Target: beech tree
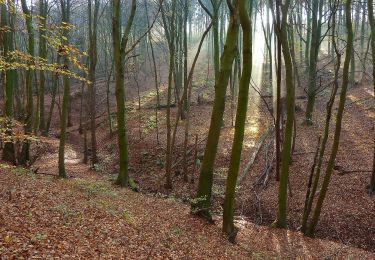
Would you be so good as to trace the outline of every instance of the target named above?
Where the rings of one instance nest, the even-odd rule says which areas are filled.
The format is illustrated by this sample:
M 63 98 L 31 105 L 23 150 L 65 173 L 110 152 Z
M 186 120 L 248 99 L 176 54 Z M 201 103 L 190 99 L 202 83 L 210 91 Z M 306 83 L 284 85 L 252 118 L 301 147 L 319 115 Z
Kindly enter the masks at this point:
M 116 80 L 115 84 L 116 88 L 117 114 L 117 121 L 118 141 L 120 157 L 119 160 L 120 169 L 116 183 L 117 184 L 123 187 L 128 185 L 129 180 L 128 171 L 128 144 L 126 130 L 125 95 L 124 82 L 125 62 L 126 50 L 136 10 L 137 4 L 137 0 L 132 0 L 132 3 L 129 18 L 128 18 L 124 32 L 122 33 L 120 20 L 121 6 L 121 0 L 111 0 L 112 6 L 112 25 L 113 53 L 115 68 L 115 76 Z
M 59 175 L 62 179 L 67 177 L 65 167 L 65 153 L 66 135 L 66 131 L 68 123 L 68 108 L 70 101 L 70 79 L 66 74 L 63 78 L 63 96 L 61 112 L 60 125 L 60 138 L 58 159 L 59 167 Z M 68 48 L 69 42 L 69 26 L 70 20 L 71 0 L 60 0 L 61 14 L 61 22 L 63 26 L 63 36 L 62 45 L 58 53 L 58 55 L 62 56 L 63 58 L 64 69 L 68 70 L 69 68 Z
M 281 155 L 281 166 L 278 201 L 278 211 L 277 218 L 274 224 L 277 227 L 285 228 L 287 224 L 287 199 L 289 172 L 289 166 L 291 158 L 292 139 L 295 109 L 295 88 L 294 81 L 293 66 L 288 38 L 288 14 L 290 6 L 290 1 L 286 0 L 281 9 L 281 26 L 279 30 L 274 16 L 274 26 L 276 35 L 281 42 L 285 66 L 286 103 L 286 112 L 287 116 L 286 121 L 283 142 L 283 147 Z
M 312 16 L 311 21 L 312 25 L 311 30 L 311 41 L 309 44 L 309 63 L 308 72 L 309 76 L 308 91 L 308 100 L 306 110 L 306 122 L 311 125 L 312 121 L 312 115 L 314 108 L 316 92 L 317 76 L 317 70 L 318 56 L 320 49 L 321 39 L 321 35 L 323 4 L 323 0 L 312 1 L 312 7 L 311 12 Z
M 371 35 L 371 40 L 372 58 L 373 56 L 372 62 L 373 68 L 372 72 L 373 80 L 373 90 L 375 94 L 375 20 L 374 15 L 373 0 L 367 0 L 368 11 L 368 15 L 370 23 Z M 374 144 L 374 149 L 372 174 L 369 189 L 370 192 L 373 193 L 375 192 L 375 146 Z
M 4 84 L 3 88 L 5 93 L 5 111 L 6 122 L 5 126 L 6 130 L 6 135 L 11 138 L 4 145 L 2 157 L 3 160 L 11 163 L 15 163 L 15 153 L 13 141 L 12 137 L 12 122 L 14 114 L 13 107 L 13 97 L 15 81 L 17 72 L 16 69 L 11 69 L 4 72 L 5 79 L 2 80 Z M 1 3 L 1 27 L 6 27 L 8 26 L 12 29 L 1 33 L 3 53 L 6 58 L 5 61 L 9 62 L 10 60 L 8 54 L 14 50 L 14 34 L 13 36 L 14 28 L 14 21 L 9 17 L 8 8 L 6 3 Z M 10 5 L 14 5 L 13 1 L 9 1 Z
M 310 224 L 306 233 L 311 236 L 315 234 L 315 229 L 318 223 L 323 204 L 325 199 L 335 163 L 336 156 L 338 152 L 339 145 L 341 132 L 342 122 L 346 99 L 347 91 L 349 83 L 349 73 L 350 61 L 352 57 L 353 45 L 353 39 L 354 37 L 352 25 L 351 10 L 351 0 L 347 0 L 345 4 L 345 11 L 347 34 L 347 42 L 344 65 L 343 70 L 343 77 L 339 103 L 338 110 L 336 118 L 336 123 L 331 152 L 326 169 L 326 173 L 324 177 L 320 192 Z
M 39 0 L 39 56 L 43 59 L 47 59 L 47 43 L 46 36 L 47 24 L 48 0 Z M 44 100 L 45 92 L 45 86 L 46 80 L 45 73 L 42 69 L 39 73 L 39 95 L 38 99 L 39 107 L 38 113 L 39 123 L 38 129 L 45 135 L 46 126 L 45 117 L 45 98 Z
M 165 35 L 167 39 L 169 51 L 169 66 L 168 79 L 167 102 L 166 122 L 167 132 L 167 136 L 166 159 L 166 181 L 165 186 L 168 190 L 172 188 L 171 172 L 172 162 L 172 151 L 173 147 L 172 143 L 171 126 L 171 108 L 172 83 L 175 66 L 175 30 L 176 0 L 172 0 L 171 2 L 170 17 L 168 14 L 168 21 L 166 11 L 162 1 L 160 1 L 162 18 Z
M 34 71 L 30 65 L 26 72 L 26 91 L 27 99 L 25 125 L 25 134 L 28 135 L 32 134 L 33 112 L 33 79 Z M 26 25 L 28 36 L 28 53 L 31 57 L 35 57 L 35 49 L 34 34 L 32 16 L 30 11 L 27 5 L 26 0 L 21 1 L 23 13 L 25 17 Z M 30 159 L 30 142 L 27 140 L 25 140 L 22 147 L 22 154 L 20 158 L 21 164 L 26 164 Z
M 98 163 L 97 152 L 96 127 L 96 89 L 95 82 L 96 84 L 95 76 L 97 61 L 97 28 L 99 12 L 100 0 L 94 0 L 94 7 L 92 7 L 92 1 L 90 0 L 88 2 L 89 30 L 89 73 L 88 77 L 90 82 L 89 87 L 89 110 L 90 120 L 91 142 L 91 153 L 92 151 L 91 160 L 92 164 L 94 165 Z
M 225 106 L 225 96 L 230 75 L 232 70 L 232 66 L 236 53 L 236 46 L 239 27 L 238 6 L 239 2 L 235 0 L 233 1 L 227 1 L 228 7 L 230 11 L 230 17 L 224 50 L 221 57 L 219 77 L 215 84 L 215 95 L 208 136 L 204 154 L 204 156 L 200 171 L 198 187 L 196 198 L 192 203 L 192 212 L 205 218 L 211 221 L 212 217 L 210 212 L 211 206 L 211 200 L 213 180 L 213 168 L 217 152 L 218 143 L 220 134 Z
M 252 67 L 252 23 L 248 9 L 249 1 L 241 0 L 238 7 L 239 9 L 239 18 L 243 34 L 242 40 L 243 44 L 242 48 L 243 68 L 239 85 L 238 102 L 236 116 L 235 132 L 232 147 L 231 159 L 228 173 L 224 205 L 223 220 L 223 230 L 229 238 L 229 240 L 234 242 L 236 233 L 233 221 L 234 217 L 234 210 L 235 194 L 237 179 L 240 163 L 242 149 L 244 136 L 246 116 L 247 115 L 248 105 L 249 90 Z M 250 1 L 250 5 L 252 6 L 252 1 Z M 250 13 L 252 12 L 252 8 L 250 8 Z

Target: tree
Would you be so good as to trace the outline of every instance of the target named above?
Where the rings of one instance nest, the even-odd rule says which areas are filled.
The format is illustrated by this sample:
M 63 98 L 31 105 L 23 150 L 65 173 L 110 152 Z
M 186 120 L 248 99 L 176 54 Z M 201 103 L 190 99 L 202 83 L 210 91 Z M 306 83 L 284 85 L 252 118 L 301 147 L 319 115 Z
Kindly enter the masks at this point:
M 243 63 L 243 69 L 239 85 L 238 102 L 236 116 L 235 133 L 232 148 L 230 163 L 227 180 L 224 204 L 223 223 L 223 230 L 231 242 L 234 242 L 236 236 L 236 232 L 233 221 L 234 217 L 235 192 L 240 162 L 243 143 L 246 118 L 248 107 L 248 101 L 250 81 L 252 69 L 252 28 L 251 19 L 248 12 L 248 0 L 241 0 L 239 4 L 239 18 L 243 33 L 242 41 L 243 41 L 242 49 Z M 250 14 L 252 10 L 250 7 Z
M 322 16 L 323 0 L 312 1 L 312 15 L 311 42 L 309 48 L 310 48 L 308 73 L 309 75 L 308 96 L 308 100 L 306 110 L 305 119 L 308 124 L 312 124 L 312 115 L 314 108 L 316 93 L 316 86 L 317 66 L 319 50 L 320 50 L 321 36 Z
M 124 84 L 125 62 L 126 50 L 136 10 L 137 2 L 136 0 L 132 0 L 132 3 L 129 17 L 126 23 L 126 27 L 122 35 L 121 30 L 120 16 L 121 10 L 121 0 L 112 0 L 112 28 L 113 50 L 113 56 L 115 67 L 115 75 L 116 83 L 115 81 L 117 109 L 117 121 L 118 141 L 120 157 L 119 159 L 120 169 L 116 182 L 116 183 L 122 187 L 127 186 L 129 181 L 128 172 L 128 144 L 126 131 L 125 94 Z
M 170 13 L 171 13 L 169 20 L 167 20 L 167 15 L 163 5 L 162 1 L 160 1 L 162 17 L 163 25 L 168 44 L 169 52 L 169 68 L 168 79 L 167 102 L 166 122 L 167 126 L 167 137 L 166 160 L 166 178 L 165 189 L 171 189 L 172 187 L 171 172 L 172 168 L 172 148 L 173 150 L 171 131 L 171 113 L 170 109 L 171 101 L 172 85 L 173 75 L 175 68 L 175 26 L 176 4 L 176 0 L 172 0 Z
M 5 94 L 5 112 L 6 122 L 5 127 L 7 130 L 6 135 L 10 137 L 12 136 L 13 105 L 13 94 L 16 75 L 16 69 L 12 69 L 8 70 L 4 73 L 5 77 L 5 81 L 3 81 L 5 84 L 4 88 Z M 4 56 L 7 58 L 4 60 L 9 62 L 8 54 L 14 50 L 13 35 L 14 30 L 14 26 L 13 22 L 9 19 L 7 7 L 5 3 L 1 3 L 1 27 L 9 26 L 12 29 L 1 33 Z M 3 151 L 3 160 L 11 163 L 15 163 L 15 151 L 13 141 L 12 139 L 5 143 Z M 9 2 L 12 4 L 14 2 Z
M 368 14 L 370 23 L 371 35 L 371 40 L 372 57 L 373 72 L 372 70 L 373 76 L 373 90 L 375 94 L 375 22 L 373 4 L 373 0 L 367 0 L 368 10 Z M 373 166 L 372 173 L 369 190 L 371 193 L 375 193 L 375 146 L 374 144 Z
M 44 0 L 39 0 L 39 56 L 43 59 L 47 59 L 47 43 L 46 39 L 47 21 L 48 1 Z M 45 91 L 45 84 L 46 80 L 45 73 L 42 69 L 39 73 L 39 127 L 39 131 L 45 134 L 46 123 L 45 122 L 45 103 L 44 99 Z
M 333 12 L 332 16 L 333 16 L 331 28 L 332 34 L 332 46 L 336 55 L 336 60 L 334 76 L 334 80 L 333 87 L 331 91 L 331 96 L 326 106 L 326 115 L 325 126 L 322 141 L 320 146 L 316 154 L 316 158 L 314 166 L 312 167 L 312 171 L 309 182 L 309 185 L 306 196 L 304 211 L 302 219 L 302 224 L 301 231 L 306 234 L 307 232 L 307 226 L 313 203 L 318 186 L 320 178 L 322 165 L 329 136 L 330 123 L 332 115 L 332 111 L 335 100 L 336 95 L 339 87 L 339 73 L 341 66 L 341 57 L 342 55 L 338 48 L 336 40 L 336 18 L 338 5 L 337 3 L 331 7 Z
M 25 125 L 25 134 L 29 136 L 32 132 L 33 112 L 33 77 L 34 71 L 30 65 L 26 72 L 26 85 L 27 99 Z M 31 57 L 35 57 L 35 46 L 32 19 L 31 13 L 27 5 L 26 0 L 21 0 L 22 7 L 23 13 L 25 17 L 28 36 L 28 53 Z M 21 164 L 26 164 L 30 159 L 30 140 L 24 140 L 22 148 L 22 153 L 20 157 Z
M 91 138 L 91 149 L 92 154 L 91 161 L 94 166 L 98 162 L 97 153 L 96 128 L 96 95 L 95 76 L 97 61 L 97 32 L 98 16 L 100 1 L 96 0 L 94 2 L 94 11 L 92 11 L 92 1 L 88 0 L 88 9 L 89 23 L 88 27 L 89 31 L 89 79 L 90 82 L 89 87 L 89 107 Z
M 287 116 L 283 141 L 283 147 L 281 155 L 281 168 L 278 201 L 278 211 L 277 218 L 274 224 L 276 227 L 285 228 L 287 219 L 287 196 L 288 188 L 287 190 L 289 175 L 289 167 L 291 156 L 291 151 L 293 130 L 295 107 L 295 89 L 293 73 L 293 65 L 291 56 L 291 52 L 288 40 L 288 26 L 287 21 L 290 4 L 290 0 L 286 0 L 282 7 L 282 16 L 280 29 L 278 29 L 274 17 L 274 26 L 277 37 L 281 42 L 285 66 L 286 104 L 286 112 Z
M 215 80 L 215 85 L 218 78 L 219 80 L 220 74 L 219 76 L 220 70 L 220 47 L 219 26 L 219 12 L 222 1 L 223 0 L 210 0 L 212 7 L 212 12 L 205 6 L 201 0 L 198 0 L 199 3 L 204 10 L 209 16 L 211 19 L 213 23 L 213 56 L 214 60 Z
M 212 220 L 210 211 L 213 180 L 213 168 L 217 152 L 218 143 L 220 135 L 225 105 L 225 96 L 229 79 L 232 69 L 233 61 L 236 54 L 236 46 L 239 28 L 238 13 L 238 1 L 227 1 L 230 12 L 230 18 L 224 50 L 221 57 L 219 78 L 215 83 L 215 93 L 213 109 L 212 111 L 209 131 L 199 178 L 198 191 L 195 199 L 192 203 L 192 212 L 205 218 L 210 221 Z
M 65 150 L 66 136 L 66 132 L 68 117 L 68 108 L 70 101 L 70 79 L 66 74 L 63 79 L 63 85 L 64 85 L 62 106 L 61 110 L 60 127 L 60 132 L 59 155 L 58 159 L 59 169 L 59 178 L 66 178 L 65 161 Z M 61 48 L 58 54 L 64 57 L 64 67 L 67 71 L 69 68 L 69 63 L 68 50 L 67 50 L 69 43 L 69 32 L 70 14 L 71 4 L 70 0 L 60 0 L 61 12 L 61 19 L 63 27 L 63 39 Z
M 347 42 L 344 65 L 343 70 L 343 75 L 342 86 L 336 120 L 335 130 L 334 134 L 332 147 L 331 152 L 326 169 L 326 173 L 323 181 L 318 199 L 315 208 L 307 233 L 308 235 L 313 236 L 315 232 L 315 229 L 319 220 L 324 200 L 326 195 L 333 171 L 335 163 L 336 156 L 338 151 L 340 138 L 342 121 L 345 105 L 347 90 L 349 83 L 349 73 L 350 61 L 352 57 L 353 45 L 353 33 L 351 13 L 351 0 L 347 0 L 345 5 L 346 19 L 346 26 L 348 34 L 347 38 Z

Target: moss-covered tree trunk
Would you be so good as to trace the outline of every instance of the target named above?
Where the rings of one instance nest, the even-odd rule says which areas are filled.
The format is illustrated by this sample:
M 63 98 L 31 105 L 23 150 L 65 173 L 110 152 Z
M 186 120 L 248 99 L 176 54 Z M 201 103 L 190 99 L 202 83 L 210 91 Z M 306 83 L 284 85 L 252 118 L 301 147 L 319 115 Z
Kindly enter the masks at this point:
M 373 60 L 372 58 L 373 72 L 372 70 L 373 76 L 373 90 L 375 94 L 375 46 L 375 22 L 373 4 L 373 0 L 367 0 L 368 12 L 369 19 L 370 23 L 371 35 L 371 42 L 372 54 Z M 374 193 L 375 191 L 375 144 L 374 147 L 374 153 L 373 164 L 372 175 L 370 183 L 370 189 L 369 187 L 370 192 Z
M 293 128 L 295 109 L 295 90 L 293 72 L 293 67 L 288 38 L 288 26 L 287 21 L 290 4 L 290 0 L 287 0 L 282 7 L 282 15 L 281 28 L 280 30 L 276 29 L 275 31 L 281 42 L 285 66 L 286 101 L 286 113 L 287 115 L 285 127 L 285 131 L 283 141 L 283 147 L 281 155 L 281 167 L 279 187 L 278 206 L 278 211 L 277 218 L 274 226 L 284 228 L 287 224 L 287 199 L 289 171 L 289 167 L 292 142 Z
M 65 161 L 65 151 L 66 135 L 66 131 L 68 120 L 68 115 L 69 111 L 68 110 L 70 95 L 70 81 L 69 77 L 65 75 L 63 79 L 63 97 L 61 109 L 60 128 L 60 138 L 58 159 L 59 177 L 62 178 L 66 178 Z M 68 50 L 67 50 L 69 42 L 69 30 L 66 25 L 63 30 L 63 45 L 60 50 L 59 55 L 64 55 L 64 60 L 63 62 L 65 71 L 69 69 L 69 65 Z M 70 24 L 70 0 L 61 0 L 61 6 L 62 24 Z
M 97 151 L 96 128 L 96 87 L 95 82 L 96 76 L 95 76 L 97 61 L 97 33 L 98 15 L 100 2 L 97 0 L 94 1 L 94 10 L 92 10 L 92 1 L 88 0 L 89 29 L 89 79 L 90 83 L 89 88 L 89 106 L 91 140 L 91 159 L 92 165 L 98 164 Z
M 308 74 L 309 80 L 307 93 L 308 99 L 306 110 L 305 119 L 307 123 L 312 124 L 312 116 L 314 109 L 316 93 L 316 82 L 317 70 L 318 56 L 320 48 L 321 36 L 321 24 L 322 12 L 323 0 L 312 1 L 312 18 L 311 39 L 309 61 Z
M 331 96 L 326 106 L 326 113 L 325 126 L 322 141 L 319 150 L 317 160 L 317 168 L 313 169 L 314 179 L 312 183 L 312 189 L 308 191 L 306 198 L 305 206 L 303 215 L 302 220 L 302 224 L 301 231 L 306 234 L 307 230 L 307 226 L 313 203 L 318 186 L 320 178 L 322 165 L 329 136 L 329 131 L 332 114 L 332 110 L 339 85 L 339 73 L 341 66 L 341 53 L 338 48 L 336 41 L 336 18 L 338 5 L 336 4 L 334 7 L 332 16 L 331 31 L 333 36 L 332 39 L 332 46 L 334 51 L 336 55 L 336 60 L 334 76 L 334 80 L 333 87 L 331 91 Z
M 306 36 L 305 55 L 305 61 L 306 67 L 308 70 L 309 66 L 309 55 L 310 51 L 311 35 L 311 26 L 312 22 L 311 17 L 311 1 L 307 1 L 306 4 L 306 21 L 307 25 L 306 32 Z
M 342 121 L 345 105 L 347 90 L 349 83 L 349 73 L 350 61 L 352 57 L 353 45 L 353 32 L 351 14 L 351 0 L 347 0 L 345 5 L 346 15 L 346 25 L 348 34 L 343 73 L 342 87 L 340 97 L 337 115 L 336 119 L 336 123 L 334 137 L 331 152 L 327 166 L 326 171 L 318 199 L 315 208 L 310 224 L 306 233 L 311 236 L 314 235 L 315 229 L 320 217 L 320 215 L 324 201 L 332 175 L 336 157 L 338 151 L 340 138 Z
M 126 129 L 125 96 L 124 80 L 125 66 L 125 54 L 128 41 L 136 10 L 136 0 L 132 0 L 132 4 L 130 14 L 126 24 L 125 32 L 122 35 L 121 30 L 121 20 L 120 16 L 121 10 L 121 0 L 112 0 L 112 34 L 114 55 L 113 55 L 115 67 L 115 84 L 116 92 L 117 114 L 117 130 L 118 134 L 119 156 L 120 170 L 116 182 L 119 185 L 123 187 L 128 185 L 129 181 L 128 172 L 128 145 Z
M 26 72 L 26 94 L 27 98 L 26 105 L 25 131 L 26 136 L 32 134 L 33 110 L 33 79 L 34 71 L 30 67 Z M 34 33 L 31 13 L 27 5 L 26 0 L 21 1 L 23 13 L 25 17 L 26 22 L 26 26 L 28 34 L 28 48 L 27 46 L 28 53 L 31 57 L 35 57 L 35 50 Z M 30 140 L 24 140 L 22 147 L 22 151 L 19 160 L 20 164 L 26 164 L 30 159 Z
M 44 0 L 39 0 L 39 54 L 40 58 L 47 59 L 47 48 L 46 33 L 48 2 Z M 45 73 L 42 69 L 39 73 L 39 127 L 38 125 L 39 131 L 45 134 L 45 103 L 44 99 L 45 91 L 45 84 L 46 80 Z
M 235 193 L 240 162 L 242 150 L 248 103 L 250 81 L 252 69 L 252 27 L 248 9 L 248 0 L 240 0 L 239 7 L 239 18 L 243 33 L 242 39 L 243 43 L 242 55 L 243 57 L 243 68 L 239 86 L 238 100 L 236 116 L 235 130 L 230 162 L 227 180 L 224 204 L 223 223 L 223 231 L 227 236 L 230 241 L 234 242 L 236 235 L 236 230 L 234 226 L 234 217 Z
M 236 54 L 236 45 L 239 27 L 238 14 L 238 1 L 230 1 L 226 2 L 230 5 L 230 18 L 224 50 L 221 58 L 219 78 L 215 85 L 215 92 L 213 109 L 212 111 L 209 131 L 199 178 L 198 191 L 195 199 L 192 203 L 192 212 L 205 218 L 211 221 L 211 215 L 210 211 L 213 180 L 213 169 L 216 156 L 217 150 L 225 107 L 225 97 L 228 83 L 232 68 L 234 58 Z
M 172 178 L 171 174 L 172 168 L 172 152 L 173 146 L 171 120 L 171 110 L 170 106 L 171 104 L 173 76 L 175 73 L 175 31 L 176 27 L 175 25 L 176 5 L 176 0 L 172 0 L 169 16 L 165 9 L 163 5 L 166 4 L 160 1 L 161 6 L 161 10 L 163 25 L 168 44 L 169 52 L 169 65 L 168 78 L 167 101 L 166 121 L 167 129 L 167 133 L 166 164 L 166 170 L 165 175 L 166 179 L 165 188 L 170 190 L 172 187 Z
M 2 158 L 3 160 L 11 163 L 15 163 L 15 151 L 12 136 L 13 105 L 13 95 L 14 87 L 16 76 L 16 70 L 8 70 L 2 75 L 5 75 L 4 87 L 5 105 L 5 112 L 6 122 L 5 126 L 7 130 L 6 134 L 11 139 L 6 142 L 5 141 Z M 13 34 L 14 30 L 3 32 L 1 33 L 4 55 L 6 57 L 6 61 L 8 61 L 8 54 L 14 50 L 13 38 Z M 1 9 L 1 27 L 9 26 L 13 28 L 9 21 L 9 15 L 6 4 L 2 3 L 0 7 Z

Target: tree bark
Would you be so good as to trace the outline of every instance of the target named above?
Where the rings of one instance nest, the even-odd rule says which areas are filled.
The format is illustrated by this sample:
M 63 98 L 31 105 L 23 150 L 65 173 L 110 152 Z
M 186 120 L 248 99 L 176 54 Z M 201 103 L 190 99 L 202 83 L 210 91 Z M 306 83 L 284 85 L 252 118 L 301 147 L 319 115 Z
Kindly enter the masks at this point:
M 234 242 L 237 233 L 234 225 L 234 217 L 235 195 L 236 186 L 239 169 L 243 143 L 246 119 L 248 107 L 249 90 L 252 67 L 252 28 L 251 19 L 248 12 L 248 0 L 240 0 L 239 7 L 239 18 L 243 33 L 243 47 L 242 51 L 243 61 L 243 69 L 239 85 L 238 99 L 236 117 L 235 130 L 230 162 L 226 186 L 223 217 L 223 231 L 231 242 Z M 252 10 L 250 7 L 250 13 Z
M 227 1 L 230 6 L 231 14 L 224 50 L 221 59 L 219 78 L 215 85 L 215 92 L 214 103 L 212 112 L 209 132 L 200 173 L 198 188 L 196 198 L 192 203 L 192 212 L 210 221 L 212 220 L 210 211 L 211 205 L 211 199 L 213 180 L 213 170 L 221 129 L 225 107 L 225 98 L 228 82 L 231 72 L 233 62 L 236 52 L 236 44 L 237 40 L 239 23 L 238 18 L 238 1 L 234 1 L 234 3 Z

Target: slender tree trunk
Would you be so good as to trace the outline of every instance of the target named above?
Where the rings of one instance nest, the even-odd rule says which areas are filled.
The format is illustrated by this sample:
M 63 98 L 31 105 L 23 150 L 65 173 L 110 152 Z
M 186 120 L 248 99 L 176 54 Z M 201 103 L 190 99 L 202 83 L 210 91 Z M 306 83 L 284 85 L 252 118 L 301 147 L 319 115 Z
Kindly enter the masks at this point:
M 282 53 L 282 49 L 281 40 L 275 35 L 277 39 L 277 68 L 276 75 L 277 79 L 276 90 L 276 117 L 275 124 L 276 122 L 275 130 L 276 128 L 275 135 L 276 163 L 276 181 L 279 181 L 280 177 L 280 173 L 281 151 L 281 96 L 281 73 L 282 59 L 281 57 Z M 274 26 L 276 26 L 279 31 L 281 28 L 281 20 L 280 10 L 281 6 L 280 4 L 280 0 L 276 0 L 276 18 L 277 20 Z
M 4 144 L 4 146 L 2 158 L 3 160 L 11 163 L 15 163 L 15 152 L 12 135 L 13 133 L 12 129 L 13 127 L 12 121 L 13 119 L 13 92 L 15 83 L 16 75 L 16 70 L 8 70 L 2 75 L 5 75 L 5 80 L 3 80 L 4 84 L 5 110 L 6 123 L 5 126 L 7 130 L 6 135 L 10 137 L 10 140 Z M 8 54 L 14 50 L 13 39 L 13 34 L 14 30 L 10 30 L 11 31 L 1 33 L 3 38 L 4 57 L 6 57 L 6 61 L 9 61 Z M 9 25 L 13 29 L 14 29 L 13 22 L 9 23 L 9 19 L 7 7 L 5 3 L 2 3 L 0 7 L 1 9 L 1 27 L 5 27 Z
M 165 189 L 172 189 L 172 178 L 171 174 L 172 168 L 172 154 L 173 144 L 171 130 L 171 110 L 170 108 L 172 92 L 172 85 L 173 77 L 175 70 L 175 31 L 176 27 L 175 24 L 176 4 L 176 0 L 172 0 L 171 6 L 171 16 L 167 21 L 167 15 L 164 9 L 161 1 L 160 1 L 162 13 L 162 17 L 165 33 L 167 39 L 169 50 L 169 70 L 168 79 L 167 102 L 167 111 L 166 115 L 167 133 L 166 163 L 166 172 L 165 174 L 166 178 Z M 179 115 L 176 116 L 179 117 Z
M 224 49 L 221 59 L 219 78 L 215 84 L 215 92 L 214 103 L 212 112 L 209 132 L 205 150 L 203 162 L 201 167 L 197 194 L 196 199 L 192 204 L 192 212 L 205 218 L 211 221 L 211 215 L 210 211 L 211 205 L 211 199 L 213 180 L 213 169 L 216 156 L 217 150 L 225 107 L 225 97 L 228 83 L 236 51 L 236 45 L 238 34 L 239 21 L 238 20 L 238 1 L 234 1 L 232 4 L 231 16 Z
M 248 0 L 240 0 L 239 7 L 239 18 L 243 33 L 243 70 L 239 85 L 238 103 L 237 106 L 235 131 L 229 168 L 227 180 L 224 204 L 223 223 L 223 231 L 231 242 L 234 242 L 237 233 L 233 223 L 234 219 L 235 193 L 243 143 L 246 118 L 248 106 L 249 88 L 252 69 L 252 28 L 251 19 L 248 12 Z M 252 10 L 250 9 L 250 14 Z
M 26 107 L 27 107 L 25 122 L 25 134 L 29 136 L 32 132 L 33 112 L 33 76 L 34 72 L 30 67 L 26 72 L 26 83 L 27 103 Z M 27 5 L 26 0 L 21 1 L 23 13 L 25 15 L 27 32 L 28 32 L 28 52 L 31 57 L 35 56 L 34 50 L 35 48 L 33 26 L 32 21 L 32 17 Z M 30 159 L 30 140 L 24 140 L 22 147 L 22 152 L 19 160 L 21 164 L 26 164 Z
M 190 71 L 186 81 L 185 82 L 183 97 L 182 96 L 181 100 L 187 99 L 187 107 L 185 123 L 185 130 L 184 147 L 183 162 L 184 180 L 188 182 L 188 175 L 187 154 L 187 150 L 189 134 L 190 109 L 190 105 L 192 88 L 192 84 L 193 76 L 196 64 L 199 57 L 204 40 L 209 32 L 212 26 L 212 22 L 203 34 L 202 37 L 198 46 L 198 49 L 195 55 Z M 178 116 L 177 118 L 175 128 L 173 136 L 175 136 L 178 122 Z
M 321 21 L 323 0 L 317 0 L 312 2 L 312 13 L 311 44 L 310 49 L 308 73 L 309 73 L 309 82 L 307 94 L 308 100 L 306 109 L 305 120 L 307 124 L 312 124 L 312 117 L 314 109 L 316 94 L 316 86 L 317 70 L 318 56 L 320 48 L 321 34 Z
M 90 117 L 91 146 L 91 162 L 93 166 L 98 163 L 97 151 L 96 128 L 96 84 L 95 86 L 96 78 L 95 74 L 97 62 L 97 34 L 98 14 L 100 2 L 97 0 L 94 1 L 94 9 L 92 14 L 92 1 L 88 0 L 89 18 L 89 78 L 90 82 L 89 89 L 89 105 L 90 109 L 89 113 Z
M 47 59 L 47 51 L 46 32 L 47 20 L 48 2 L 44 0 L 39 0 L 39 13 L 40 17 L 39 22 L 39 56 L 44 59 Z M 45 91 L 45 84 L 46 80 L 45 73 L 42 69 L 39 73 L 39 125 L 38 127 L 40 132 L 45 133 L 45 103 L 44 99 Z
M 274 226 L 284 228 L 287 224 L 287 199 L 289 172 L 290 157 L 291 152 L 295 106 L 295 89 L 293 75 L 293 67 L 288 39 L 288 27 L 287 20 L 290 3 L 290 0 L 286 0 L 282 8 L 282 13 L 281 30 L 276 29 L 277 36 L 281 41 L 285 65 L 286 97 L 286 110 L 287 116 L 283 141 L 283 148 L 281 156 L 281 167 L 278 202 L 278 214 Z
M 58 162 L 59 170 L 59 178 L 67 178 L 66 172 L 65 165 L 65 151 L 66 135 L 66 131 L 68 120 L 68 115 L 69 111 L 68 110 L 70 95 L 70 81 L 69 77 L 65 75 L 63 79 L 64 90 L 63 91 L 63 99 L 61 108 L 60 129 L 59 158 Z M 70 0 L 61 0 L 62 23 L 70 24 Z M 63 42 L 64 46 L 61 48 L 65 49 L 69 43 L 69 29 L 64 27 L 63 32 L 64 37 Z M 61 54 L 64 56 L 64 69 L 67 70 L 69 69 L 69 62 L 68 53 L 63 53 L 68 50 L 63 50 Z
M 375 22 L 373 4 L 373 0 L 367 0 L 367 2 L 369 17 L 371 33 L 371 41 L 372 57 L 373 57 L 372 62 L 373 72 L 372 70 L 373 76 L 373 90 L 375 94 Z M 372 175 L 370 185 L 370 189 L 369 187 L 370 192 L 374 193 L 375 191 L 375 144 L 374 147 L 374 153 L 373 164 Z
M 331 178 L 332 175 L 336 157 L 338 151 L 341 131 L 341 127 L 342 121 L 345 105 L 347 89 L 349 84 L 349 71 L 350 61 L 352 56 L 353 46 L 353 32 L 351 14 L 351 0 L 347 0 L 345 5 L 346 13 L 346 24 L 348 35 L 347 39 L 347 43 L 343 73 L 342 87 L 341 91 L 339 104 L 338 111 L 336 119 L 336 123 L 334 136 L 331 153 L 327 166 L 326 170 L 326 174 L 324 178 L 318 199 L 310 225 L 307 232 L 308 235 L 313 236 L 315 231 L 316 226 L 319 220 L 321 211 Z
M 53 73 L 52 93 L 52 96 L 49 113 L 45 129 L 44 130 L 44 136 L 47 136 L 51 125 L 51 122 L 53 114 L 54 108 L 56 101 L 56 96 L 59 86 L 59 75 L 56 71 L 55 73 Z M 60 56 L 58 53 L 57 56 L 56 64 L 59 64 L 60 62 Z
M 334 37 L 332 37 L 332 43 L 336 56 L 336 61 L 334 79 L 334 85 L 331 92 L 331 96 L 326 106 L 326 114 L 325 127 L 322 142 L 319 148 L 319 153 L 317 161 L 317 165 L 315 173 L 315 177 L 312 185 L 312 189 L 307 198 L 304 212 L 302 220 L 302 225 L 301 232 L 306 233 L 307 229 L 307 225 L 313 203 L 318 186 L 319 181 L 320 177 L 322 164 L 329 135 L 329 131 L 331 118 L 332 114 L 332 110 L 339 85 L 339 73 L 341 66 L 341 54 L 337 46 L 335 37 L 336 27 L 336 18 L 337 6 L 335 6 L 332 22 L 332 32 Z
M 125 58 L 125 54 L 128 41 L 136 10 L 136 0 L 132 0 L 130 15 L 127 21 L 125 31 L 121 35 L 120 20 L 120 15 L 121 11 L 120 0 L 112 0 L 112 29 L 113 47 L 114 55 L 113 55 L 115 67 L 116 89 L 117 113 L 117 123 L 118 139 L 120 158 L 119 157 L 120 169 L 116 182 L 116 183 L 122 187 L 127 186 L 129 181 L 128 170 L 128 144 L 126 130 L 125 96 L 124 79 L 125 67 L 124 69 Z M 119 38 L 122 35 L 122 39 Z
M 159 144 L 159 135 L 158 116 L 158 111 L 160 108 L 160 96 L 159 85 L 157 69 L 156 60 L 154 51 L 153 40 L 151 30 L 148 34 L 148 39 L 151 51 L 152 63 L 153 69 L 154 79 L 156 94 L 156 105 L 155 112 L 156 130 L 157 144 Z M 147 0 L 145 0 L 145 5 L 147 22 L 147 26 L 150 27 L 150 24 L 148 14 L 148 5 Z

